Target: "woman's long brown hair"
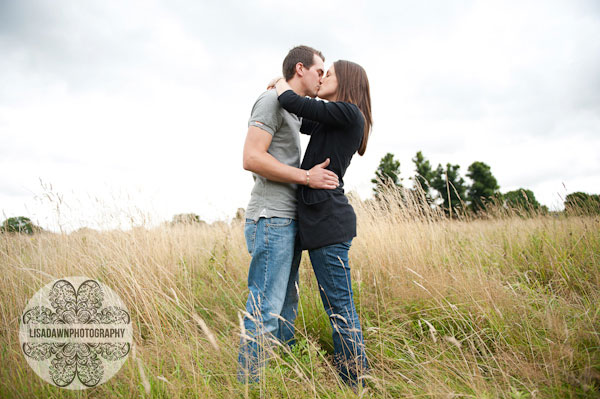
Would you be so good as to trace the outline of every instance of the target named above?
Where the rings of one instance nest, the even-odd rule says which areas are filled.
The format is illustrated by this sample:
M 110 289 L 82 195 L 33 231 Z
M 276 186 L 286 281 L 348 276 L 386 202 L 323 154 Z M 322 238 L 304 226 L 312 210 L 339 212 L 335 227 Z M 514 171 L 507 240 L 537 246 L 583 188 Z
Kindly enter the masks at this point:
M 362 113 L 365 120 L 363 138 L 357 153 L 362 156 L 366 150 L 368 140 L 372 125 L 371 103 L 369 82 L 365 70 L 359 65 L 353 62 L 343 60 L 339 60 L 334 63 L 334 68 L 338 83 L 337 96 L 337 101 L 342 101 L 352 103 L 356 105 Z

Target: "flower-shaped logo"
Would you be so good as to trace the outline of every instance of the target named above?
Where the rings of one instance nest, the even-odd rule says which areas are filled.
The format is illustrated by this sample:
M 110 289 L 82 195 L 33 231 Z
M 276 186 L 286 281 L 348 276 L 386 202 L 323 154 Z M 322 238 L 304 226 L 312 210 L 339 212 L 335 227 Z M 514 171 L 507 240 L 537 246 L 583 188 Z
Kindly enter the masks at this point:
M 124 304 L 111 289 L 95 280 L 83 277 L 70 277 L 57 280 L 47 285 L 35 294 L 24 311 L 21 320 L 20 336 L 21 347 L 29 364 L 40 377 L 54 385 L 71 389 L 83 389 L 96 386 L 105 382 L 117 372 L 125 361 L 131 349 L 132 335 L 132 328 L 130 316 Z

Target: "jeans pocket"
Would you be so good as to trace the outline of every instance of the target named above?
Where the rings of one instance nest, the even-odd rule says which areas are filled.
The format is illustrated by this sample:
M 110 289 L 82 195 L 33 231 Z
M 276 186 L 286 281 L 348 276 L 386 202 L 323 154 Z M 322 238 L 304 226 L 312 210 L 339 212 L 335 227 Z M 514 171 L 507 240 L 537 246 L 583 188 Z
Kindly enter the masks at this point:
M 254 251 L 255 245 L 256 231 L 257 227 L 257 223 L 250 219 L 246 219 L 246 221 L 244 231 L 248 252 L 252 255 Z
M 269 227 L 284 227 L 288 226 L 292 223 L 293 219 L 289 218 L 273 217 L 268 219 L 267 220 L 266 225 Z

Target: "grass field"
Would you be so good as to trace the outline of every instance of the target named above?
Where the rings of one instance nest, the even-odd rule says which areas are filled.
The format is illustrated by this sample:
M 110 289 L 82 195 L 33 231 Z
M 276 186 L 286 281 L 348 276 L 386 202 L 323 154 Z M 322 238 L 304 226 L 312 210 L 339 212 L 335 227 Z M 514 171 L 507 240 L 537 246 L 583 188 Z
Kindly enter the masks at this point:
M 600 216 L 536 215 L 524 219 L 514 212 L 490 211 L 486 218 L 449 218 L 415 202 L 400 204 L 391 197 L 383 203 L 353 201 L 357 215 L 359 236 L 354 240 L 350 255 L 354 291 L 372 370 L 365 388 L 355 392 L 341 384 L 331 364 L 332 344 L 331 333 L 307 254 L 302 257 L 300 289 L 301 301 L 296 325 L 298 344 L 292 351 L 277 348 L 260 384 L 249 387 L 238 383 L 235 376 L 240 329 L 239 316 L 245 303 L 247 270 L 250 258 L 245 247 L 242 224 L 234 221 L 230 225 L 136 228 L 126 231 L 85 231 L 68 234 L 0 235 L 0 320 L 0 398 L 142 397 L 165 398 L 242 398 L 246 397 L 299 398 L 330 397 L 425 398 L 600 398 Z M 70 391 L 49 386 L 30 369 L 18 344 L 19 317 L 32 294 L 55 278 L 78 275 L 95 278 L 111 287 L 125 302 L 133 318 L 135 348 L 118 374 L 100 387 L 84 391 Z

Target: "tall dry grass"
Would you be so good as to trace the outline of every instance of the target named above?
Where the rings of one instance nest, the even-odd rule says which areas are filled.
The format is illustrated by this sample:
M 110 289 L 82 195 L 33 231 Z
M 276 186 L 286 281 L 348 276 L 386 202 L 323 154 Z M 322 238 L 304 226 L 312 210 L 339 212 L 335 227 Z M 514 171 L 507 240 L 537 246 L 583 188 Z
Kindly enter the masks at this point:
M 284 397 L 299 398 L 327 397 L 552 398 L 600 397 L 600 219 L 596 216 L 575 217 L 535 214 L 494 206 L 478 218 L 463 213 L 450 217 L 428 205 L 421 192 L 389 192 L 379 201 L 352 200 L 358 219 L 358 235 L 349 251 L 354 291 L 372 371 L 365 388 L 355 392 L 341 383 L 331 363 L 332 345 L 329 323 L 322 306 L 308 257 L 305 253 L 301 267 L 299 315 L 296 322 L 298 345 L 292 350 L 278 347 L 259 384 L 248 386 L 237 383 L 236 372 L 240 327 L 239 318 L 247 296 L 246 282 L 249 259 L 240 222 L 210 226 L 163 226 L 155 228 L 138 227 L 127 231 L 82 231 L 69 234 L 0 235 L 0 291 L 2 328 L 0 332 L 0 398 L 53 397 L 153 397 L 176 398 Z M 108 285 L 124 299 L 134 323 L 135 349 L 119 373 L 108 382 L 91 390 L 74 392 L 52 387 L 36 376 L 26 363 L 18 342 L 19 317 L 31 295 L 55 278 L 85 274 Z

